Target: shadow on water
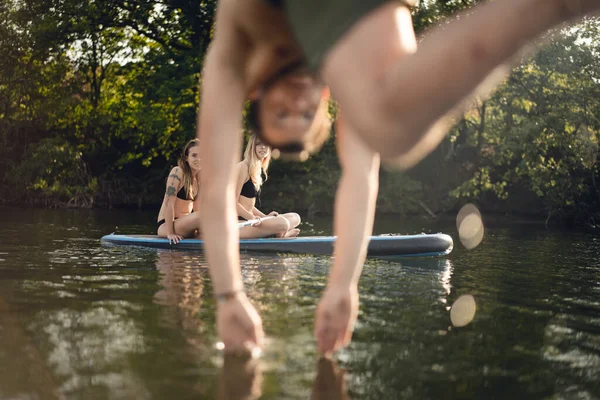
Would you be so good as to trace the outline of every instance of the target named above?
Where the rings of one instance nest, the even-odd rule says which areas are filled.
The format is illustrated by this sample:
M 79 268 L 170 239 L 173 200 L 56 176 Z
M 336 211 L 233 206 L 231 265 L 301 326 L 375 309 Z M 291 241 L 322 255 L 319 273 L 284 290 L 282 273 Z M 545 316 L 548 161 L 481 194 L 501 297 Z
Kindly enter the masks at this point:
M 267 347 L 259 359 L 226 358 L 216 350 L 214 311 L 210 278 L 204 256 L 199 252 L 101 246 L 98 238 L 117 229 L 124 233 L 152 233 L 154 214 L 96 211 L 0 210 L 6 228 L 0 232 L 0 398 L 36 399 L 55 398 L 301 399 L 457 399 L 468 398 L 587 399 L 600 398 L 600 238 L 589 235 L 553 232 L 527 225 L 489 227 L 480 246 L 468 252 L 457 243 L 450 257 L 391 260 L 368 259 L 360 282 L 361 310 L 351 346 L 339 353 L 334 361 L 319 359 L 311 332 L 316 304 L 324 287 L 329 267 L 328 257 L 242 254 L 242 274 L 249 296 L 261 313 L 267 335 Z M 377 221 L 376 233 L 446 232 L 456 237 L 454 221 L 389 220 Z M 473 321 L 463 327 L 453 326 L 450 318 L 451 306 L 464 295 L 472 295 L 477 305 Z M 331 220 L 316 220 L 302 227 L 307 234 L 330 234 Z

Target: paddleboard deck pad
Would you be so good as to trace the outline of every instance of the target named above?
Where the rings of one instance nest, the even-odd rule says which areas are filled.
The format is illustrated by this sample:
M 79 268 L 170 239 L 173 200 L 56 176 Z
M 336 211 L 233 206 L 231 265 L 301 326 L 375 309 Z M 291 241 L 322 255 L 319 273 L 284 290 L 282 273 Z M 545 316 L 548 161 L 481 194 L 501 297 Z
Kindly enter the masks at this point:
M 375 257 L 393 257 L 397 256 L 408 257 L 413 256 L 420 257 L 445 255 L 451 253 L 453 246 L 453 239 L 448 235 L 439 233 L 437 234 L 402 235 L 389 235 L 371 236 L 368 247 L 368 256 Z M 277 238 L 241 239 L 239 243 L 241 252 L 284 253 L 327 255 L 332 254 L 336 238 L 332 236 L 301 236 L 293 238 Z M 155 235 L 133 235 L 112 234 L 101 237 L 102 244 L 119 245 L 128 245 L 158 248 L 198 250 L 202 250 L 204 240 L 196 239 L 184 239 L 177 244 L 170 244 L 168 239 L 159 237 Z

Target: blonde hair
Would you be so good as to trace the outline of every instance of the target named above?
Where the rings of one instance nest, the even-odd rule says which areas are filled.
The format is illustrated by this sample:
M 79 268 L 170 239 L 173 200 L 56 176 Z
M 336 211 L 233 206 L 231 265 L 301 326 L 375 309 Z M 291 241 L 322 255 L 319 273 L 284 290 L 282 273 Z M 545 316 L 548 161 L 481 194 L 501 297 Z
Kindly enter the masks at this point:
M 271 150 L 269 146 L 267 146 L 268 150 L 267 156 L 262 160 L 257 156 L 255 148 L 258 137 L 255 133 L 252 133 L 246 146 L 244 153 L 244 159 L 247 163 L 249 176 L 253 183 L 257 191 L 259 191 L 263 183 L 268 177 L 267 172 L 271 159 Z M 264 181 L 263 180 L 262 174 L 264 174 Z
M 183 176 L 182 185 L 186 194 L 188 199 L 192 199 L 196 197 L 193 194 L 193 173 L 187 161 L 189 154 L 191 148 L 199 145 L 199 139 L 192 139 L 186 144 L 178 161 L 178 165 L 183 172 Z

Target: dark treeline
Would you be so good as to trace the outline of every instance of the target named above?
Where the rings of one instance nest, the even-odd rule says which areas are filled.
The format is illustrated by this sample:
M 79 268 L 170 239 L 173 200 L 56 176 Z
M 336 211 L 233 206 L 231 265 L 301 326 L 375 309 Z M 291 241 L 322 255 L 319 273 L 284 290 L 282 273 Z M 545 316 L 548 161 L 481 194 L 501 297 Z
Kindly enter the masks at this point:
M 0 204 L 10 204 L 55 207 L 157 207 L 161 201 L 166 173 L 176 161 L 183 144 L 194 136 L 203 58 L 211 38 L 216 1 L 189 0 L 0 0 L 0 199 Z M 481 101 L 451 129 L 441 147 L 408 174 L 382 170 L 378 212 L 433 214 L 452 210 L 466 201 L 475 201 L 485 210 L 535 215 L 550 222 L 586 226 L 600 224 L 598 143 L 600 130 L 600 23 L 593 19 L 555 34 L 536 55 L 519 65 L 491 99 Z M 339 170 L 334 145 L 331 139 L 320 153 L 302 164 L 274 162 L 262 196 L 264 207 L 314 213 L 331 213 Z M 423 2 L 414 13 L 417 32 L 472 4 L 475 0 Z

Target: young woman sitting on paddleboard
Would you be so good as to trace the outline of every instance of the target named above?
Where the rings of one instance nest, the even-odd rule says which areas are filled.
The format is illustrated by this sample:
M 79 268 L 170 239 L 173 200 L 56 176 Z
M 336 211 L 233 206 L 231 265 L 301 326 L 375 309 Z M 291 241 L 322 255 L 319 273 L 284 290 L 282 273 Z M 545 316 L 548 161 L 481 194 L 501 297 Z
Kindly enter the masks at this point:
M 238 220 L 243 221 L 254 221 L 251 225 L 241 227 L 239 231 L 240 238 L 259 238 L 272 236 L 283 237 L 290 237 L 297 236 L 300 230 L 296 228 L 301 222 L 299 214 L 293 212 L 282 214 L 273 211 L 266 215 L 255 206 L 257 202 L 262 184 L 266 181 L 268 168 L 271 160 L 271 149 L 259 139 L 256 134 L 252 134 L 245 149 L 243 161 L 237 165 L 238 175 L 236 189 L 238 196 L 237 206 Z
M 168 238 L 170 243 L 176 244 L 185 237 L 199 236 L 200 228 L 199 198 L 200 172 L 201 168 L 200 161 L 199 139 L 193 139 L 186 144 L 176 167 L 172 168 L 167 178 L 166 190 L 157 220 L 158 227 L 157 236 Z

